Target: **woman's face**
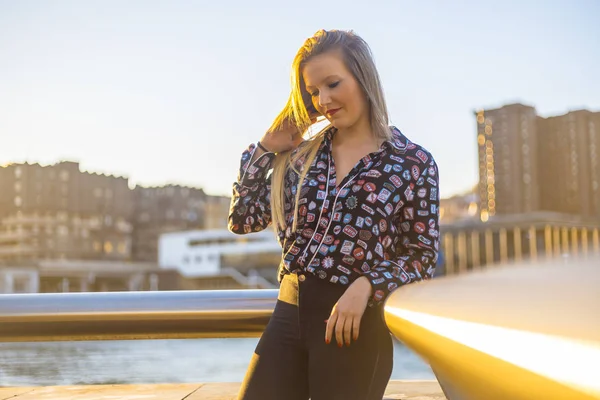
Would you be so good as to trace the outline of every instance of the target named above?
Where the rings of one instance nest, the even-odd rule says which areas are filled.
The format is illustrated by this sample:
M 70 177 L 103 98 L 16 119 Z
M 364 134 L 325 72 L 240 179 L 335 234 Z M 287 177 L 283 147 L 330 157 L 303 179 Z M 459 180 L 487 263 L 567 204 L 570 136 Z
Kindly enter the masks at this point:
M 312 102 L 319 113 L 323 115 L 338 129 L 344 129 L 354 126 L 363 119 L 368 117 L 368 105 L 364 94 L 359 84 L 352 74 L 346 67 L 338 51 L 332 51 L 321 54 L 310 59 L 304 66 L 302 73 L 306 89 L 312 98 Z

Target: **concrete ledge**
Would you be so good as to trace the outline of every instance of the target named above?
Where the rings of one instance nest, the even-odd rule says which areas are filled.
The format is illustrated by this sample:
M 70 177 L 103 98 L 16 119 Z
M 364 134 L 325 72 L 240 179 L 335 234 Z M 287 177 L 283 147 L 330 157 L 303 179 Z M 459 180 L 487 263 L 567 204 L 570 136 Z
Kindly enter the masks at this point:
M 234 400 L 241 383 L 208 383 L 206 384 L 152 384 L 130 385 L 105 385 L 71 386 L 27 387 L 0 388 L 0 400 L 104 400 L 108 399 L 135 400 Z M 446 400 L 437 381 L 390 381 L 386 391 L 385 400 L 411 399 L 416 400 Z

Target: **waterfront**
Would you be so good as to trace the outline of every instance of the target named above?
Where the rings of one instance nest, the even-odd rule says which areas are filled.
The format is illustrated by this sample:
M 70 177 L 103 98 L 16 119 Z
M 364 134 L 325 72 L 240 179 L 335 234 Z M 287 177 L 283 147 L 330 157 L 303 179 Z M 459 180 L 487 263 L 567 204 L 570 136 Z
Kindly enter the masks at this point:
M 240 382 L 243 378 L 246 367 L 258 339 L 254 338 L 238 339 L 139 340 L 135 341 L 104 341 L 0 343 L 0 386 L 31 386 L 64 385 L 166 383 L 224 382 Z M 394 350 L 394 368 L 391 379 L 434 379 L 431 369 L 417 356 L 401 344 L 396 342 Z

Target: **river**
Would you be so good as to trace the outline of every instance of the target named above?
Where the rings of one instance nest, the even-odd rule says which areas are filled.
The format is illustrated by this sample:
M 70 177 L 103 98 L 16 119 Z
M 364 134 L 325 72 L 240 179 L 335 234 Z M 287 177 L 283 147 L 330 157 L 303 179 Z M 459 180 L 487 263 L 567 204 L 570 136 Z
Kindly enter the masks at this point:
M 243 339 L 210 339 L 111 341 L 0 343 L 0 386 L 23 386 L 156 383 L 241 382 L 248 362 L 258 340 L 257 338 Z M 428 365 L 397 341 L 394 348 L 394 367 L 391 379 L 434 379 L 434 375 Z

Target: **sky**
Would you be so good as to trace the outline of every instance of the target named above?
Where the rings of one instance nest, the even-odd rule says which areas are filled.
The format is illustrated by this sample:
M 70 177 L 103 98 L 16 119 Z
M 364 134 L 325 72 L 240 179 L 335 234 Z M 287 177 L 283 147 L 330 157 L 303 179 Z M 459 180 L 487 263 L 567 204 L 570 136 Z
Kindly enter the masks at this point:
M 535 106 L 540 116 L 559 115 L 575 109 L 600 110 L 600 0 L 450 1 L 421 0 L 292 2 L 275 0 L 186 1 L 42 0 L 0 0 L 0 164 L 25 161 L 52 164 L 61 160 L 78 161 L 82 170 L 129 177 L 131 185 L 156 186 L 170 183 L 201 187 L 209 194 L 230 196 L 232 183 L 236 179 L 241 153 L 250 143 L 258 141 L 282 107 L 290 91 L 290 64 L 303 41 L 319 29 L 352 29 L 370 44 L 384 88 L 391 120 L 407 137 L 431 151 L 440 168 L 440 193 L 445 198 L 471 189 L 478 181 L 475 110 L 518 102 Z

